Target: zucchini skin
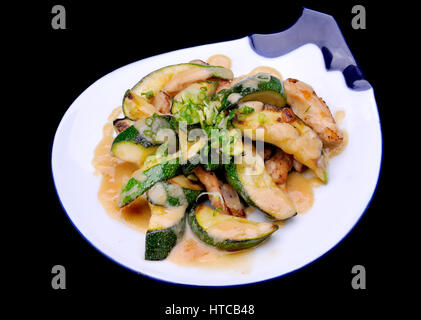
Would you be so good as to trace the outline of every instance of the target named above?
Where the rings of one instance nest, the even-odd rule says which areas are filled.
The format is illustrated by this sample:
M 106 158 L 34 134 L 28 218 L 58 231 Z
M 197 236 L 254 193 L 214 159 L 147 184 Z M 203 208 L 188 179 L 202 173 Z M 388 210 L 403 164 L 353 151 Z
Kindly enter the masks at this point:
M 194 158 L 188 160 L 186 164 L 182 164 L 182 170 L 183 174 L 187 176 L 188 175 L 192 173 L 199 165 L 202 165 L 205 170 L 208 171 L 214 171 L 218 169 L 222 166 L 222 161 L 220 158 L 218 163 L 214 164 L 211 163 L 211 158 L 208 154 L 203 156 L 199 153 L 192 157 Z
M 155 145 L 162 144 L 160 143 L 154 143 L 150 142 L 142 135 L 143 133 L 139 132 L 133 124 L 137 121 L 134 121 L 126 117 L 122 119 L 116 119 L 113 123 L 125 121 L 125 124 L 132 123 L 129 127 L 121 131 L 115 138 L 112 145 L 111 149 L 116 144 L 122 142 L 131 142 L 142 145 L 142 146 L 147 148 Z M 171 117 L 169 116 L 155 115 L 147 118 L 154 118 L 154 117 L 162 119 L 169 122 Z
M 200 149 L 198 153 L 197 153 L 189 159 L 187 159 L 187 161 L 181 165 L 182 171 L 185 176 L 187 176 L 193 172 L 200 164 L 201 160 L 201 156 L 200 155 L 201 151 Z
M 147 148 L 153 146 L 154 146 L 154 144 L 149 142 L 145 138 L 141 136 L 139 132 L 134 126 L 130 126 L 130 127 L 126 129 L 116 136 L 116 137 L 113 142 L 111 149 L 112 150 L 114 145 L 115 145 L 121 142 L 131 142 L 133 143 L 142 145 L 142 146 Z
M 188 215 L 188 222 L 190 227 L 192 231 L 200 240 L 209 245 L 225 251 L 236 251 L 245 249 L 250 248 L 259 244 L 264 241 L 272 235 L 279 227 L 275 225 L 276 226 L 272 232 L 266 235 L 259 238 L 254 239 L 242 240 L 218 240 L 212 237 L 201 227 L 196 218 L 196 210 L 200 204 L 194 204 L 190 209 Z
M 201 156 L 201 163 L 206 171 L 214 171 L 222 167 L 223 160 L 222 154 L 219 154 L 215 148 L 212 148 L 210 144 L 209 143 L 207 151 L 203 154 Z M 212 163 L 212 159 L 216 159 L 218 163 Z
M 188 203 L 191 204 L 195 202 L 197 198 L 203 191 L 199 190 L 195 190 L 187 189 L 183 188 L 184 194 Z
M 275 105 L 279 107 L 282 107 L 286 105 L 286 95 L 282 81 L 275 77 L 271 76 L 269 81 L 264 81 L 258 80 L 257 74 L 243 80 L 234 85 L 234 86 L 225 93 L 221 103 L 220 111 L 225 110 L 235 104 L 235 103 L 230 102 L 228 98 L 231 93 L 238 93 L 243 97 L 237 102 L 241 102 L 247 95 L 259 92 L 268 91 L 272 92 L 276 92 L 282 96 L 284 101 Z M 249 81 L 250 79 L 257 81 L 257 89 L 249 86 L 245 86 L 245 81 Z M 264 103 L 269 103 L 271 102 L 261 101 Z
M 188 175 L 192 173 L 199 165 L 199 163 L 192 163 L 189 161 L 187 161 L 187 163 L 182 165 L 181 167 L 182 171 L 183 174 L 187 176 Z
M 146 178 L 142 181 L 137 180 L 133 177 L 129 179 L 127 183 L 122 188 L 120 195 L 119 204 L 118 204 L 120 208 L 125 206 L 134 200 L 148 190 L 154 185 L 158 182 L 169 179 L 175 176 L 180 174 L 180 169 L 179 158 L 173 159 L 163 163 L 158 164 L 151 168 L 144 171 L 143 173 Z M 129 192 L 133 188 L 137 188 L 135 192 Z M 129 193 L 125 195 L 124 193 Z
M 166 258 L 177 243 L 180 238 L 184 235 L 186 222 L 186 214 L 184 214 L 181 220 L 177 223 L 169 228 L 153 230 L 148 230 L 146 234 L 145 245 L 145 260 L 149 260 L 156 261 L 163 260 Z M 203 191 L 199 190 L 194 190 L 182 188 L 189 207 L 185 210 L 188 211 L 190 206 L 194 203 L 199 195 Z
M 121 128 L 122 130 L 115 138 L 111 146 L 111 155 L 120 159 L 124 161 L 137 162 L 132 159 L 128 158 L 123 154 L 119 152 L 119 148 L 124 144 L 130 144 L 137 147 L 140 154 L 139 162 L 143 163 L 143 162 L 147 156 L 155 152 L 157 148 L 162 142 L 148 140 L 144 134 L 144 130 L 139 131 L 135 124 L 136 121 L 131 120 L 126 117 L 122 119 L 118 119 L 114 121 L 115 129 Z M 147 118 L 158 118 L 161 120 L 165 120 L 167 123 L 170 117 L 158 115 L 155 115 Z M 162 127 L 160 125 L 157 130 L 158 130 Z M 131 121 L 132 125 L 128 126 Z
M 257 207 L 243 186 L 238 176 L 234 161 L 232 161 L 228 164 L 225 164 L 226 177 L 229 183 L 240 195 L 246 202 L 249 206 Z
M 158 261 L 163 260 L 166 258 L 177 243 L 179 239 L 183 236 L 185 231 L 186 219 L 185 214 L 182 219 L 175 225 L 165 229 L 155 230 L 148 230 L 146 234 L 145 247 L 145 260 Z

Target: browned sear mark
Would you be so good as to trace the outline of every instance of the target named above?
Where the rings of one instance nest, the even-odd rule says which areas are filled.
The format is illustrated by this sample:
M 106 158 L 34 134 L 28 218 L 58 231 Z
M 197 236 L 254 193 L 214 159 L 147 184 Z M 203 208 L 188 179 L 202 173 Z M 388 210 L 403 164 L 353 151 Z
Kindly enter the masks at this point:
M 293 165 L 293 156 L 284 152 L 280 149 L 277 149 L 275 153 L 269 160 L 265 161 L 265 167 L 268 172 L 271 176 L 275 183 L 283 185 L 282 184 L 286 183 L 289 171 L 290 171 Z

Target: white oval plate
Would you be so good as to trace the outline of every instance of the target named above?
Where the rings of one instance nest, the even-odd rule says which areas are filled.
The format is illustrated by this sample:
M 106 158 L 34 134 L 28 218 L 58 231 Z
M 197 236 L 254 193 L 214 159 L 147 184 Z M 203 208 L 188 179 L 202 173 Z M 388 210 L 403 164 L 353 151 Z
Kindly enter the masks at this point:
M 375 189 L 380 169 L 382 145 L 379 118 L 373 90 L 359 92 L 348 89 L 341 73 L 337 71 L 330 72 L 326 70 L 322 54 L 318 47 L 312 44 L 305 45 L 279 58 L 265 58 L 256 54 L 250 47 L 247 37 L 237 40 L 185 49 L 148 58 L 117 69 L 94 83 L 77 98 L 66 112 L 56 132 L 52 153 L 52 171 L 57 192 L 63 207 L 71 221 L 88 242 L 112 260 L 134 271 L 157 279 L 180 284 L 210 286 L 221 286 L 238 285 L 257 282 L 281 276 L 303 267 L 322 256 L 340 242 L 356 224 L 366 209 Z M 144 235 L 109 217 L 97 199 L 100 177 L 93 175 L 94 169 L 91 163 L 95 147 L 101 139 L 103 126 L 112 110 L 121 104 L 122 97 L 126 89 L 131 87 L 147 73 L 164 66 L 199 59 L 205 60 L 215 54 L 223 54 L 232 58 L 232 70 L 236 76 L 248 73 L 257 66 L 270 66 L 280 71 L 284 78 L 291 77 L 299 79 L 312 85 L 319 96 L 323 97 L 333 112 L 343 110 L 347 113 L 342 126 L 349 134 L 349 142 L 344 152 L 332 160 L 329 167 L 329 184 L 315 189 L 315 204 L 309 212 L 294 217 L 267 242 L 252 252 L 252 266 L 246 273 L 231 269 L 214 269 L 179 266 L 168 261 L 154 262 L 144 260 Z

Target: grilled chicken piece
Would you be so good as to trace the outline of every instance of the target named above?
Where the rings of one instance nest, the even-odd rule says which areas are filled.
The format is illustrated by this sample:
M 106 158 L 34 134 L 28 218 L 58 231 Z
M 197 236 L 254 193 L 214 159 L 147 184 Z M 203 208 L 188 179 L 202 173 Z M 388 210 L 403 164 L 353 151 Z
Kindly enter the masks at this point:
M 304 171 L 305 167 L 306 166 L 294 159 L 293 160 L 293 167 L 297 172 L 301 172 Z
M 330 145 L 336 145 L 342 142 L 343 136 L 338 128 L 334 119 L 327 105 L 324 100 L 317 96 L 312 87 L 301 81 L 289 78 L 283 82 L 287 99 L 287 104 L 290 105 L 293 111 L 299 118 L 316 132 L 325 144 Z
M 273 149 L 266 144 L 264 148 L 264 150 L 263 157 L 264 161 L 269 160 L 273 153 Z
M 296 121 L 296 116 L 293 111 L 289 108 L 283 108 L 282 111 L 281 116 L 281 118 L 280 122 L 285 123 L 289 123 L 294 121 L 295 119 Z M 265 106 L 267 106 L 266 104 Z
M 287 181 L 288 173 L 291 169 L 293 164 L 293 156 L 284 152 L 280 149 L 277 149 L 275 153 L 269 160 L 265 161 L 265 167 L 268 172 L 271 176 L 275 183 L 282 185 Z
M 264 161 L 268 160 L 272 155 L 274 151 L 272 146 L 269 144 L 264 144 L 264 146 L 263 150 L 259 149 L 256 149 L 256 150 L 261 158 L 262 157 Z
M 244 208 L 237 193 L 234 188 L 230 185 L 222 182 L 220 187 L 223 199 L 227 207 L 232 215 L 241 217 L 245 217 L 245 213 Z
M 161 89 L 154 99 L 153 103 L 157 110 L 162 114 L 170 114 L 171 102 L 171 97 L 166 91 L 162 90 Z
M 244 217 L 245 213 L 244 208 L 241 202 L 237 193 L 229 184 L 225 184 L 219 181 L 214 172 L 207 171 L 202 168 L 203 167 L 199 167 L 194 170 L 195 174 L 200 181 L 205 187 L 208 192 L 213 193 L 217 193 L 217 195 L 210 195 L 209 199 L 211 203 L 215 208 L 219 208 L 222 212 L 229 215 L 240 216 Z
M 203 169 L 203 168 L 199 166 L 194 171 L 195 175 L 205 187 L 208 193 L 217 193 L 214 195 L 209 195 L 209 199 L 211 203 L 215 208 L 219 208 L 222 212 L 226 214 L 230 214 L 224 201 L 222 198 L 222 194 L 219 181 L 214 172 L 207 171 Z

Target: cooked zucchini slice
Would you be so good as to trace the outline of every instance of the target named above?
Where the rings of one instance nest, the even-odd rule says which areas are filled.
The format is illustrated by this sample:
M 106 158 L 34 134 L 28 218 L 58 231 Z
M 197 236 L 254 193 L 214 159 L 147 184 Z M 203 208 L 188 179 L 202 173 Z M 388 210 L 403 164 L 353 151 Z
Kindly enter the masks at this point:
M 175 79 L 175 77 L 183 72 L 200 71 L 206 74 L 205 78 L 210 78 L 212 77 L 226 79 L 230 80 L 233 79 L 233 75 L 232 71 L 226 68 L 218 66 L 204 65 L 192 63 L 184 63 L 180 64 L 167 66 L 157 70 L 147 75 L 143 78 L 132 88 L 132 92 L 138 95 L 145 94 L 150 97 L 148 100 L 151 104 L 154 95 L 155 97 L 160 90 L 164 89 L 164 86 L 171 80 Z
M 228 181 L 249 205 L 256 207 L 276 220 L 284 220 L 294 216 L 297 212 L 293 203 L 288 194 L 278 187 L 265 168 L 263 159 L 260 155 L 256 153 L 254 149 L 245 147 L 244 155 L 237 156 L 236 161 L 225 165 L 226 175 Z M 251 153 L 253 157 L 248 157 Z
M 256 140 L 256 133 L 257 129 L 263 129 L 264 142 L 272 144 L 283 150 L 285 152 L 293 155 L 296 160 L 310 168 L 321 181 L 327 183 L 327 159 L 323 152 L 323 143 L 314 131 L 297 118 L 289 122 L 284 122 L 282 108 L 273 107 L 273 106 L 254 103 L 254 112 L 245 116 L 240 119 L 237 116 L 233 118 L 232 123 L 234 127 L 240 129 L 244 135 L 253 140 Z
M 125 130 L 120 133 L 114 140 L 111 149 L 111 155 L 120 159 L 121 160 L 139 164 L 140 165 L 145 161 L 146 157 L 156 152 L 158 146 L 150 143 L 143 139 L 139 132 L 134 125 Z
M 187 100 L 191 100 L 196 101 L 201 98 L 200 96 L 202 92 L 208 97 L 210 97 L 214 95 L 218 86 L 218 81 L 199 81 L 201 82 L 194 83 L 190 85 L 186 88 L 178 93 L 174 98 L 174 100 L 178 101 Z
M 188 221 L 192 231 L 200 240 L 207 244 L 218 248 L 222 250 L 233 251 L 250 248 L 259 244 L 272 235 L 279 228 L 276 224 L 265 222 L 257 222 L 234 216 L 223 214 L 216 210 L 202 204 L 193 206 L 190 210 L 188 217 Z
M 133 120 L 139 120 L 146 117 L 150 116 L 157 112 L 156 108 L 150 103 L 146 97 L 137 94 L 131 90 L 127 90 L 124 96 L 122 104 L 122 109 L 125 116 L 126 117 Z
M 157 182 L 148 192 L 148 199 L 151 210 L 151 216 L 146 237 L 146 241 L 145 260 L 162 260 L 166 258 L 179 239 L 183 235 L 185 228 L 185 214 L 186 208 L 195 202 L 197 198 L 203 189 L 200 185 L 189 182 L 187 178 L 181 175 L 171 179 L 166 182 Z
M 140 165 L 145 161 L 146 157 L 156 152 L 159 145 L 163 143 L 159 138 L 159 130 L 170 127 L 168 120 L 165 116 L 161 116 L 154 114 L 153 116 L 136 121 L 133 125 L 123 131 L 116 136 L 111 147 L 111 155 L 125 161 L 136 163 Z
M 241 102 L 254 101 L 258 101 L 283 108 L 286 104 L 286 96 L 283 84 L 279 79 L 266 73 L 258 73 L 239 82 L 226 92 L 222 101 L 221 110 L 225 110 L 231 106 Z
M 125 118 L 116 119 L 113 121 L 113 125 L 116 132 L 119 133 L 123 131 L 131 126 L 135 123 L 135 120 L 133 120 L 127 117 L 123 117 Z
M 125 206 L 133 201 L 144 193 L 148 190 L 158 182 L 166 180 L 176 176 L 180 174 L 180 167 L 179 158 L 177 157 L 155 165 L 145 170 L 143 168 L 138 170 L 134 172 L 132 176 L 122 188 L 119 195 L 119 207 Z
M 145 260 L 162 260 L 166 258 L 178 241 L 183 235 L 185 230 L 185 216 L 186 206 L 165 207 L 149 204 L 151 209 L 151 216 L 145 241 Z

